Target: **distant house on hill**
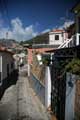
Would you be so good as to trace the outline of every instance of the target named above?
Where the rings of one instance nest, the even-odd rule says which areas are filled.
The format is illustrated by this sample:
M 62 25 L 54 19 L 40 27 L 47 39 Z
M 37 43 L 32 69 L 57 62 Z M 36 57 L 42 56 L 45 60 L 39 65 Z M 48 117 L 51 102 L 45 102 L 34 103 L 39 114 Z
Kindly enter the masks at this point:
M 27 43 L 31 45 L 32 44 L 42 44 L 55 45 L 59 45 L 66 39 L 67 35 L 68 34 L 64 31 L 66 30 L 59 29 L 55 29 L 53 30 L 52 30 L 49 32 L 39 35 L 35 37 L 30 40 L 26 41 Z
M 67 37 L 67 33 L 63 30 L 59 29 L 55 29 L 49 32 L 49 44 L 52 45 L 50 44 L 56 45 L 60 45 L 65 41 Z
M 65 41 L 67 37 L 67 33 L 63 30 L 57 29 L 55 29 L 53 30 L 48 33 L 38 36 L 34 38 L 33 38 L 32 42 L 33 44 L 29 47 L 28 47 L 27 51 L 28 49 L 28 60 L 30 64 L 32 61 L 32 57 L 33 51 L 40 52 L 40 53 L 44 53 L 49 50 L 56 49 Z

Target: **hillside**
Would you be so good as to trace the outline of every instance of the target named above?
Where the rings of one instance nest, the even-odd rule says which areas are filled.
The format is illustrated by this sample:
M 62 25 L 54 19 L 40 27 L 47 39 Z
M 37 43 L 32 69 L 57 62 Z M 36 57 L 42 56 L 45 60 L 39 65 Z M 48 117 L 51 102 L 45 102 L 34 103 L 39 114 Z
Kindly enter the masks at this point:
M 15 40 L 11 39 L 0 39 L 0 45 L 4 46 L 9 48 L 12 47 L 15 42 L 16 45 L 17 42 Z
M 46 34 L 42 34 L 35 37 L 30 40 L 25 41 L 22 43 L 27 44 L 34 44 L 32 43 L 37 44 L 48 44 L 49 37 L 48 33 L 44 33 Z

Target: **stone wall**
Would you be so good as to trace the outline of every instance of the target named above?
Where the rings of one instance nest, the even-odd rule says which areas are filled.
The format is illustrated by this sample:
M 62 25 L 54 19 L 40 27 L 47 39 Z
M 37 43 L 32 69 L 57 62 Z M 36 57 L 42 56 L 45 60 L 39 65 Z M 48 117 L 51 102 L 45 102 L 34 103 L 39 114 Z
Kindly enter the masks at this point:
M 33 61 L 31 67 L 31 72 L 36 76 L 38 80 L 41 80 L 39 81 L 43 83 L 42 84 L 46 83 L 44 82 L 45 76 L 45 66 L 43 65 L 39 65 L 39 63 L 35 54 L 33 56 Z

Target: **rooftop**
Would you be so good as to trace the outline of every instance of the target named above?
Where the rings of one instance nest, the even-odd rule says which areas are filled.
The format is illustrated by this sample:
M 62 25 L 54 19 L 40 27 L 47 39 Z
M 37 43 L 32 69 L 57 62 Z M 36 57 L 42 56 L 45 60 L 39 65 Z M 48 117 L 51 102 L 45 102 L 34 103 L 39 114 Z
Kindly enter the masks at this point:
M 36 48 L 34 49 L 41 48 L 54 48 L 52 49 L 56 48 L 55 49 L 59 47 L 59 45 L 55 45 L 45 44 L 32 44 L 34 45 L 30 45 L 29 48 Z
M 0 46 L 0 52 L 5 52 L 10 54 L 13 55 L 14 53 L 8 50 L 4 47 Z
M 60 29 L 55 29 L 53 30 L 49 31 L 51 32 L 64 32 L 64 30 Z

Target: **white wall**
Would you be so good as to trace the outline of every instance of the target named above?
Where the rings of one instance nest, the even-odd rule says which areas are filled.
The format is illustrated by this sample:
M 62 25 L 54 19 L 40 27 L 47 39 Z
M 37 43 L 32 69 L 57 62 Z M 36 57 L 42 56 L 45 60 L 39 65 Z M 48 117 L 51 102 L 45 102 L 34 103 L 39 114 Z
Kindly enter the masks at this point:
M 0 72 L 2 72 L 2 56 L 0 54 Z
M 2 80 L 6 78 L 7 76 L 7 64 L 9 64 L 9 74 L 14 70 L 12 69 L 11 68 L 11 63 L 14 62 L 13 58 L 11 54 L 6 52 L 3 52 L 1 53 L 2 57 Z
M 49 34 L 49 44 L 59 45 L 62 44 L 65 38 L 65 34 L 64 32 L 62 36 L 62 31 L 61 33 L 57 33 L 51 32 Z M 59 40 L 55 40 L 55 35 L 59 35 Z
M 65 120 L 74 120 L 74 113 L 76 112 L 74 112 L 75 98 L 75 87 L 76 89 L 75 80 L 76 80 L 75 75 L 70 74 L 72 73 L 67 73 L 66 76 L 66 80 L 67 78 L 66 83 L 66 99 L 65 103 L 66 101 L 65 108 Z M 70 80 L 72 81 L 73 85 L 73 87 L 70 87 L 68 83 Z
M 51 79 L 50 70 L 49 66 L 47 66 L 45 72 L 45 104 L 46 108 L 50 107 L 51 103 Z

